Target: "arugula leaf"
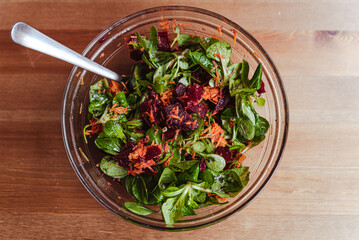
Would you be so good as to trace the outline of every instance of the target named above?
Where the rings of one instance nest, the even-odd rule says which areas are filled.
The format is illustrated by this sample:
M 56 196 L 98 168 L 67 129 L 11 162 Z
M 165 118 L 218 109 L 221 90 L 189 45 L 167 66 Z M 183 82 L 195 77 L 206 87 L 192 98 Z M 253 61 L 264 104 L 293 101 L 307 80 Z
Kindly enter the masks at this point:
M 150 209 L 144 206 L 140 203 L 136 202 L 125 202 L 124 205 L 125 208 L 134 213 L 140 215 L 147 215 L 157 212 L 155 211 Z
M 109 156 L 106 156 L 102 158 L 100 165 L 100 169 L 107 175 L 114 178 L 119 178 L 121 179 L 126 177 L 127 175 L 128 170 L 118 165 L 115 160 L 110 158 Z

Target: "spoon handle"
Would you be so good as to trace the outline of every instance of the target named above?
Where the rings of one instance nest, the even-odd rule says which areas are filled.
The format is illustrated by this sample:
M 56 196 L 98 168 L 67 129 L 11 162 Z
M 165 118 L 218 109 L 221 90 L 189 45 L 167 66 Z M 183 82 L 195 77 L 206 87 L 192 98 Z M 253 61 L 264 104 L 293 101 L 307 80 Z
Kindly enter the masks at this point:
M 17 22 L 12 28 L 11 33 L 11 37 L 14 42 L 25 47 L 32 49 L 37 51 L 51 56 L 80 67 L 89 71 L 110 79 L 117 81 L 121 81 L 122 77 L 110 70 L 72 50 L 52 39 L 23 22 Z

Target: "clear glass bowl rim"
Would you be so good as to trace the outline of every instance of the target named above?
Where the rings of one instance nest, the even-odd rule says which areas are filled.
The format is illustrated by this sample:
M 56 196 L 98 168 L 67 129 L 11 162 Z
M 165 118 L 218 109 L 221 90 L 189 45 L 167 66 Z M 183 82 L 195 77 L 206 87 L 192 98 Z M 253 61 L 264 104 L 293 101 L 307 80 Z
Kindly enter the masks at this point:
M 176 231 L 191 230 L 205 227 L 219 222 L 233 215 L 245 207 L 254 200 L 265 187 L 271 179 L 281 160 L 285 147 L 288 135 L 289 127 L 289 110 L 288 103 L 283 83 L 278 70 L 274 63 L 268 54 L 258 41 L 249 33 L 238 24 L 219 14 L 205 9 L 187 6 L 157 6 L 159 7 L 148 8 L 129 15 L 115 22 L 98 34 L 87 46 L 81 54 L 85 56 L 88 52 L 103 36 L 116 27 L 126 22 L 142 15 L 160 11 L 173 10 L 177 10 L 200 13 L 216 18 L 230 25 L 235 29 L 239 30 L 255 44 L 266 58 L 273 69 L 277 79 L 283 99 L 284 115 L 284 129 L 282 142 L 279 151 L 278 156 L 271 171 L 268 175 L 264 182 L 251 197 L 246 202 L 230 213 L 218 219 L 199 226 L 189 227 L 183 229 L 173 228 L 165 228 L 156 226 L 152 226 L 126 218 L 125 218 L 111 208 L 98 196 L 93 192 L 91 188 L 86 182 L 81 174 L 78 170 L 72 155 L 70 147 L 68 143 L 66 125 L 66 101 L 70 88 L 70 84 L 75 72 L 78 67 L 74 66 L 71 71 L 65 88 L 62 105 L 62 111 L 61 122 L 63 139 L 67 155 L 76 174 L 81 182 L 92 196 L 106 208 L 118 216 L 125 220 L 140 226 L 146 227 L 159 230 L 172 231 Z

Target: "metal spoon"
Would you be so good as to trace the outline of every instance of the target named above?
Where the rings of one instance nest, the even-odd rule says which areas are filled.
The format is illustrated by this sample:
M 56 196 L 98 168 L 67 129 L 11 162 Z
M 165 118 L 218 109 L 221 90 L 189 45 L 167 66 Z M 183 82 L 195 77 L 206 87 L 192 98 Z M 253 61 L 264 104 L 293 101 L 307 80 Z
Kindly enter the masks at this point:
M 11 33 L 11 37 L 14 42 L 25 47 L 32 49 L 37 51 L 51 56 L 80 67 L 89 71 L 100 75 L 107 78 L 120 82 L 122 79 L 122 77 L 116 73 L 108 69 L 72 50 L 52 39 L 35 29 L 23 22 L 17 22 L 12 28 Z

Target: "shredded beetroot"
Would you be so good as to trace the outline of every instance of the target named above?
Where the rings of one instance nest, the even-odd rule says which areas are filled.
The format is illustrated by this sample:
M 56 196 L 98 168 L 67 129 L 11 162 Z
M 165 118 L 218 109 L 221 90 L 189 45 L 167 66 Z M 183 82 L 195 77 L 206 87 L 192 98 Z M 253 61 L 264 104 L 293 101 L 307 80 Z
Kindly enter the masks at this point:
M 168 106 L 164 108 L 165 112 L 165 116 L 167 127 L 171 129 L 179 129 L 187 131 L 196 129 L 198 127 L 198 123 L 186 112 L 180 104 L 176 103 Z
M 150 146 L 147 150 L 145 157 L 146 162 L 147 161 L 159 156 L 162 152 L 162 150 L 159 146 L 155 145 L 154 146 Z
M 121 166 L 127 169 L 130 167 L 128 167 L 129 163 L 129 159 L 128 157 L 132 150 L 135 145 L 132 141 L 129 141 L 123 148 L 120 153 L 112 157 L 117 160 L 119 166 Z
M 169 33 L 166 31 L 162 31 L 164 32 L 158 32 L 158 37 L 159 41 L 158 46 L 158 50 L 168 52 L 170 52 L 171 49 L 170 48 Z
M 161 126 L 163 121 L 163 113 L 162 115 L 163 104 L 161 100 L 159 95 L 153 91 L 152 91 L 149 96 L 149 100 L 145 102 L 140 105 L 140 109 L 141 113 L 140 113 L 142 117 L 150 127 L 153 126 Z
M 256 91 L 260 94 L 267 92 L 265 90 L 265 85 L 263 81 L 261 81 L 261 86 L 259 90 Z

